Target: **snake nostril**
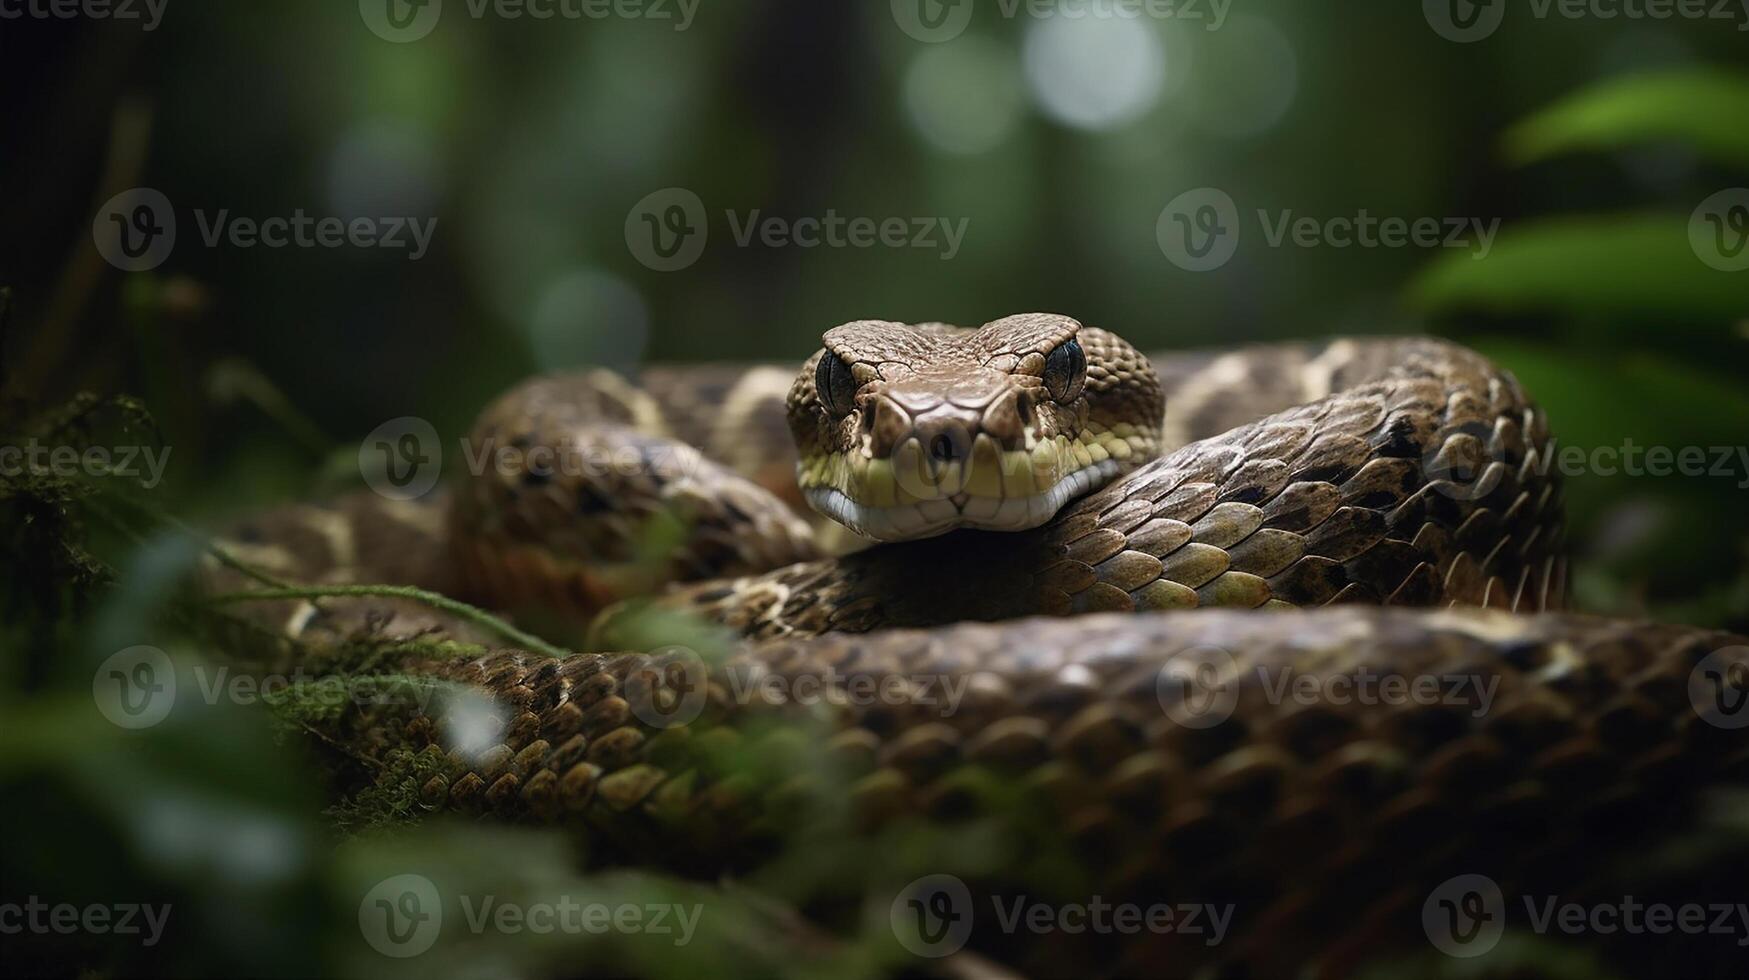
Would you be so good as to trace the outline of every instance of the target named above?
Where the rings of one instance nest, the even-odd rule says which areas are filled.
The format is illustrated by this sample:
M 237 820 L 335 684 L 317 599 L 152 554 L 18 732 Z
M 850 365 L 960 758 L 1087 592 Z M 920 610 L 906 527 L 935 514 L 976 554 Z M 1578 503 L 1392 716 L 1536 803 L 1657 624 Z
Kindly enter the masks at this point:
M 1027 390 L 1019 390 L 1015 396 L 1015 409 L 1020 422 L 1025 426 L 1031 426 L 1034 421 L 1034 408 L 1032 395 Z

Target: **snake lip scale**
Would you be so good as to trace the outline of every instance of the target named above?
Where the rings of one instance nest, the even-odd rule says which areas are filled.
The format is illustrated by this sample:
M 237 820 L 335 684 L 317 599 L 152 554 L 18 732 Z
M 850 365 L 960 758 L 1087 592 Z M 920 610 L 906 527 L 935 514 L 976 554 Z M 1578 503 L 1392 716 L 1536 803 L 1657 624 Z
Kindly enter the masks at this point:
M 1107 483 L 1121 471 L 1118 462 L 1106 460 L 1068 474 L 1044 491 L 1025 497 L 976 497 L 964 492 L 947 497 L 884 508 L 863 505 L 835 487 L 813 487 L 804 491 L 808 504 L 821 514 L 863 536 L 882 541 L 902 541 L 942 534 L 964 527 L 986 530 L 1026 530 L 1044 524 L 1071 500 Z

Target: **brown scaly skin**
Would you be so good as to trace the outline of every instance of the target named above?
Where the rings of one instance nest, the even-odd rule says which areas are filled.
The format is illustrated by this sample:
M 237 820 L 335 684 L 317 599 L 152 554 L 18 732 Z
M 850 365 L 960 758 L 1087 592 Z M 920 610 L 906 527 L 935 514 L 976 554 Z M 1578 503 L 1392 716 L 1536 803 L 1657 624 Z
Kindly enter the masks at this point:
M 684 547 L 667 578 L 685 582 L 711 556 L 749 574 L 681 587 L 664 601 L 721 619 L 756 641 L 725 664 L 586 653 L 554 661 L 508 650 L 461 662 L 409 661 L 407 668 L 484 688 L 504 713 L 496 746 L 466 754 L 446 741 L 444 718 L 383 708 L 348 715 L 341 743 L 437 753 L 425 800 L 433 807 L 566 823 L 630 862 L 758 876 L 767 858 L 790 845 L 875 857 L 836 876 L 840 905 L 894 893 L 916 874 L 960 873 L 978 899 L 1047 887 L 1027 872 L 1054 854 L 1075 872 L 1050 901 L 1232 902 L 1232 935 L 1216 948 L 1184 936 L 1035 938 L 994 933 L 985 901 L 972 947 L 1039 974 L 1129 973 L 1339 976 L 1400 950 L 1427 950 L 1419 916 L 1430 889 L 1459 872 L 1491 875 L 1509 894 L 1615 895 L 1596 879 L 1616 857 L 1687 821 L 1709 787 L 1745 782 L 1744 738 L 1701 721 L 1688 695 L 1700 659 L 1745 639 L 1696 629 L 1541 613 L 1564 595 L 1558 490 L 1541 472 L 1548 427 L 1513 379 L 1471 352 L 1432 340 L 1352 341 L 1154 359 L 1168 395 L 1164 455 L 1029 532 L 950 535 L 762 572 L 761 547 L 808 553 L 805 530 L 738 545 L 745 530 L 795 519 L 754 485 L 760 452 L 742 449 L 736 469 L 703 469 L 705 545 Z M 586 486 L 490 477 L 462 490 L 454 529 L 483 528 L 524 548 L 525 568 L 474 579 L 471 595 L 537 588 L 584 611 L 630 586 L 588 567 L 622 547 L 630 519 L 599 541 L 579 529 L 563 560 L 539 552 L 545 521 L 577 520 L 565 500 Z M 654 374 L 642 391 L 608 380 L 552 382 L 544 417 L 514 394 L 481 422 L 514 440 L 540 415 L 539 435 L 645 445 L 664 385 L 685 389 L 684 372 Z M 844 676 L 971 679 L 963 706 L 947 717 L 922 704 L 812 708 L 733 697 L 735 671 L 816 677 L 830 665 Z M 1498 684 L 1491 707 L 1300 703 L 1265 696 L 1269 670 L 1323 681 L 1367 673 Z M 1175 722 L 1161 670 L 1211 646 L 1225 653 L 1233 715 L 1208 729 Z M 723 398 L 696 399 L 696 409 L 741 404 L 734 419 L 668 429 L 683 439 L 767 439 L 783 406 L 719 378 Z M 950 856 L 915 866 L 880 835 L 915 832 L 918 823 L 999 842 L 996 862 L 962 869 Z M 287 562 L 310 562 L 307 579 L 380 580 L 378 554 L 331 528 Z M 708 690 L 704 714 L 686 727 L 656 731 L 649 704 Z M 275 626 L 337 633 L 345 618 L 383 605 L 329 603 Z M 1695 974 L 1731 975 L 1737 950 L 1690 946 L 1682 961 Z M 1031 615 L 1186 609 L 1200 604 L 1244 609 L 944 625 Z M 656 475 L 620 489 L 673 498 L 689 474 Z M 1362 604 L 1499 606 L 1502 612 L 1377 609 Z M 564 402 L 606 391 L 615 405 L 570 414 Z M 1653 969 L 1670 948 L 1642 939 L 1632 954 Z M 1329 604 L 1342 608 L 1265 613 L 1256 606 Z M 355 520 L 372 506 L 363 500 L 337 511 Z M 287 534 L 270 520 L 261 548 Z
M 819 555 L 810 530 L 784 503 L 752 481 L 671 436 L 659 405 L 646 393 L 603 371 L 586 375 L 543 378 L 522 385 L 487 408 L 469 436 L 472 452 L 505 462 L 468 475 L 460 484 L 449 536 L 469 593 L 510 608 L 533 605 L 590 612 L 620 597 L 648 592 L 665 582 L 783 566 Z M 686 542 L 652 567 L 637 561 L 652 519 L 668 518 L 689 529 Z M 551 450 L 551 459 L 523 454 Z
M 834 328 L 794 381 L 787 403 L 790 429 L 800 456 L 797 481 L 815 509 L 871 538 L 888 541 L 927 538 L 962 527 L 1015 532 L 1044 524 L 1065 502 L 1132 470 L 1158 453 L 1163 394 L 1149 360 L 1117 336 L 1056 314 L 1021 314 L 974 328 L 861 321 Z
M 1458 874 L 1487 874 L 1512 894 L 1582 896 L 1613 858 L 1689 818 L 1701 787 L 1749 778 L 1749 742 L 1701 720 L 1688 699 L 1690 675 L 1703 657 L 1744 638 L 1697 629 L 1573 616 L 1339 608 L 1261 615 L 1233 610 L 966 625 L 758 645 L 710 668 L 691 658 L 581 653 L 559 662 L 508 650 L 475 660 L 410 665 L 488 691 L 505 709 L 503 737 L 479 755 L 456 752 L 440 738 L 446 718 L 355 717 L 360 739 L 449 753 L 423 791 L 427 806 L 589 827 L 595 845 L 690 873 L 752 872 L 792 836 L 828 835 L 831 847 L 858 852 L 916 820 L 1002 842 L 992 868 L 905 864 L 904 848 L 883 849 L 841 887 L 886 898 L 922 873 L 959 873 L 987 911 L 989 894 L 1038 893 L 1024 869 L 1059 851 L 1078 871 L 1059 901 L 1232 903 L 1232 933 L 1217 947 L 1176 935 L 1029 938 L 995 932 L 985 911 L 973 947 L 1041 974 L 1188 976 L 1216 964 L 1259 976 L 1345 976 L 1358 962 L 1424 947 L 1421 903 L 1438 884 Z M 970 685 L 957 711 L 943 712 L 940 692 L 914 688 L 902 703 L 811 708 L 744 694 L 753 676 L 824 677 L 831 667 L 847 691 L 861 678 L 945 679 Z M 1283 679 L 1363 678 L 1367 675 L 1438 679 L 1440 703 L 1393 705 L 1306 703 L 1269 696 Z M 1232 715 L 1194 728 L 1161 669 L 1213 650 Z M 702 713 L 686 727 L 658 728 L 650 705 L 697 690 Z M 1684 952 L 1693 975 L 1727 974 L 1738 952 L 1722 939 L 1716 963 L 1694 945 Z M 989 791 L 991 778 L 1024 791 L 1017 801 Z
M 1009 618 L 1030 614 L 1359 603 L 1421 606 L 1460 603 L 1529 612 L 1560 607 L 1565 590 L 1558 488 L 1547 468 L 1548 426 L 1514 381 L 1471 352 L 1435 340 L 1373 340 L 1352 355 L 1362 368 L 1321 383 L 1343 386 L 1316 400 L 1184 446 L 1074 504 L 1038 531 L 916 542 L 681 590 L 666 599 L 757 638 Z M 1224 419 L 1237 411 L 1206 401 L 1198 409 Z

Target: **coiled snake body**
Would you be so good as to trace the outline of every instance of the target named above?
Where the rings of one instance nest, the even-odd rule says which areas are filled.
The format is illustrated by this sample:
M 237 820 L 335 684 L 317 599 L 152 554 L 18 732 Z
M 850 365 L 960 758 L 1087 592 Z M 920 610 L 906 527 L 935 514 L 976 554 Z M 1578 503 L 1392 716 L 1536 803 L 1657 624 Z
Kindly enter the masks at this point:
M 420 793 L 429 806 L 572 824 L 624 858 L 699 873 L 763 873 L 793 847 L 842 868 L 808 900 L 840 926 L 846 903 L 901 899 L 910 879 L 953 873 L 977 900 L 1023 893 L 1058 902 L 1200 902 L 1233 910 L 1223 941 L 1166 930 L 1101 936 L 1005 932 L 980 912 L 971 948 L 1034 971 L 1337 975 L 1400 950 L 1426 950 L 1430 895 L 1456 874 L 1486 874 L 1507 893 L 1587 895 L 1621 853 L 1690 818 L 1704 789 L 1743 778 L 1746 743 L 1697 708 L 1699 667 L 1745 640 L 1701 629 L 1558 614 L 1566 588 L 1558 490 L 1547 469 L 1548 425 L 1512 378 L 1472 352 L 1430 339 L 1355 340 L 1146 359 L 1115 337 L 1065 318 L 1031 314 L 976 330 L 861 322 L 836 329 L 802 369 L 652 370 L 638 386 L 602 373 L 529 382 L 486 410 L 470 439 L 514 462 L 466 475 L 451 494 L 402 505 L 370 496 L 269 514 L 238 535 L 238 554 L 288 578 L 415 583 L 510 611 L 540 606 L 584 618 L 634 596 L 659 592 L 654 611 L 700 615 L 743 638 L 730 652 L 581 653 L 558 659 L 505 649 L 454 660 L 408 654 L 407 669 L 485 689 L 502 711 L 488 744 L 460 745 L 442 716 L 359 708 L 340 737 L 375 749 L 412 748 L 433 764 Z M 502 643 L 430 610 L 390 599 L 265 604 L 275 627 L 302 639 L 389 630 Z M 646 606 L 610 609 L 593 634 L 608 649 L 647 650 L 675 639 Z M 858 551 L 804 517 L 802 501 L 866 534 L 904 540 Z M 973 830 L 988 848 L 929 850 L 901 843 L 915 830 Z M 528 465 L 538 447 L 552 460 L 624 460 L 628 465 Z M 854 868 L 846 850 L 880 855 Z

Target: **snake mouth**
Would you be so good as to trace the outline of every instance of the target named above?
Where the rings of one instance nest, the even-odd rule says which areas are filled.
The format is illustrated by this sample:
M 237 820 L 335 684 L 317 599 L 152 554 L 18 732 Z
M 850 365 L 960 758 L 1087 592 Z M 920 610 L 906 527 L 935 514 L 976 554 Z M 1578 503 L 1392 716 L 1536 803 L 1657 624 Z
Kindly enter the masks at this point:
M 933 537 L 960 528 L 1005 531 L 1027 530 L 1045 524 L 1068 502 L 1107 483 L 1120 472 L 1120 464 L 1109 459 L 1072 472 L 1045 491 L 1022 497 L 985 497 L 962 492 L 947 497 L 881 507 L 862 504 L 834 487 L 815 487 L 804 490 L 807 501 L 816 510 L 861 535 L 885 542 Z
M 923 430 L 899 442 L 888 455 L 872 455 L 867 441 L 853 449 L 803 458 L 798 465 L 798 483 L 811 508 L 863 536 L 886 542 L 935 536 L 959 528 L 1007 531 L 1027 530 L 1049 521 L 1066 502 L 1097 489 L 1151 457 L 1158 447 L 1154 432 L 1121 423 L 1089 427 L 1073 435 L 1040 436 L 1029 432 L 1023 443 L 1006 449 L 985 432 L 965 432 L 954 438 L 944 431 Z
M 1000 449 L 985 433 L 968 439 L 968 452 L 931 452 L 920 437 L 906 440 L 887 458 L 873 458 L 865 452 L 835 453 L 802 461 L 798 480 L 809 504 L 820 513 L 862 535 L 885 542 L 934 536 L 959 528 L 1010 531 L 1030 529 L 1049 521 L 1067 502 L 1105 485 L 1127 468 L 1125 462 L 1147 458 L 1149 437 L 1127 426 L 1123 432 L 1108 430 L 1076 440 L 1066 436 L 1031 440 L 1030 448 Z

